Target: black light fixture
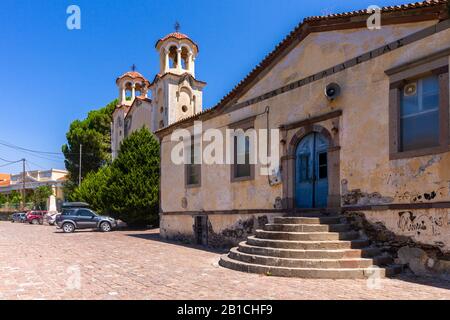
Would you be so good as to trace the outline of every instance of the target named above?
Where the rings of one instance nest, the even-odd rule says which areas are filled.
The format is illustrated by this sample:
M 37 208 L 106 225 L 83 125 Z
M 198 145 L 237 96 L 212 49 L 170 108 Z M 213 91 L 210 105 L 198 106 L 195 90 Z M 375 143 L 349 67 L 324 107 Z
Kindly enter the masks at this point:
M 326 96 L 328 100 L 332 101 L 339 97 L 341 92 L 341 87 L 336 83 L 331 83 L 327 85 L 325 89 L 325 96 Z

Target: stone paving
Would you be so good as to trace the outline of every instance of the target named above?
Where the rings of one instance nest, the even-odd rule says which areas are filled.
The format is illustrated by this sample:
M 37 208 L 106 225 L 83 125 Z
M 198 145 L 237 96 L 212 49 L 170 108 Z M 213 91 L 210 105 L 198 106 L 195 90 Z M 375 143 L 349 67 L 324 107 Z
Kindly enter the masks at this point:
M 412 276 L 403 275 L 394 279 L 382 279 L 376 288 L 371 289 L 366 280 L 317 280 L 278 278 L 237 272 L 219 267 L 217 263 L 221 253 L 208 251 L 202 248 L 161 241 L 157 230 L 147 231 L 119 231 L 108 233 L 93 231 L 79 231 L 72 234 L 64 234 L 53 227 L 0 222 L 0 299 L 225 299 L 423 299 L 450 299 L 450 283 L 443 280 L 417 278 Z

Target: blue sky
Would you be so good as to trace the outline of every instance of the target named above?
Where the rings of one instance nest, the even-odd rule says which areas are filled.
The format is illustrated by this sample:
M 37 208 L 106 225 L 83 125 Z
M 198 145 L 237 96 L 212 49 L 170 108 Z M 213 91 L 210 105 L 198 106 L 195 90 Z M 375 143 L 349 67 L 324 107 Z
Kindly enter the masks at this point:
M 138 70 L 151 80 L 159 68 L 154 45 L 158 39 L 174 30 L 174 23 L 178 20 L 181 25 L 181 32 L 188 34 L 200 46 L 200 53 L 196 62 L 197 79 L 208 82 L 204 92 L 204 108 L 212 107 L 226 94 L 290 32 L 304 17 L 362 9 L 374 4 L 381 6 L 403 4 L 407 0 L 345 0 L 192 0 L 188 1 L 136 0 L 2 0 L 0 8 L 0 37 L 1 41 L 0 60 L 0 143 L 7 143 L 30 149 L 51 152 L 60 152 L 68 128 L 72 120 L 84 118 L 88 111 L 105 105 L 117 96 L 115 81 L 116 77 L 129 70 L 132 64 L 136 64 Z M 7 160 L 28 159 L 28 169 L 64 168 L 62 155 L 37 155 L 0 145 L 0 157 Z M 81 8 L 82 30 L 67 30 L 66 25 L 66 8 L 74 3 Z M 0 167 L 1 172 L 14 173 L 21 171 L 21 164 Z M 0 166 L 6 163 L 0 160 Z

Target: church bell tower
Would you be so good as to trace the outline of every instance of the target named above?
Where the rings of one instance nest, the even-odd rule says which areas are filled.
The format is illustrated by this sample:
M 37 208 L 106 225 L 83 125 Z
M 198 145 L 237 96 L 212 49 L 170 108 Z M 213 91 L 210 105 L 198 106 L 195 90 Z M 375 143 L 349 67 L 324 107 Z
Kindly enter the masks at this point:
M 175 26 L 175 32 L 169 34 L 157 41 L 155 46 L 159 56 L 160 66 L 160 70 L 150 87 L 152 91 L 153 103 L 152 117 L 153 121 L 152 128 L 155 131 L 173 123 L 192 116 L 202 111 L 202 91 L 207 83 L 200 81 L 195 78 L 195 64 L 199 51 L 198 45 L 186 35 L 180 32 L 180 27 L 178 23 Z

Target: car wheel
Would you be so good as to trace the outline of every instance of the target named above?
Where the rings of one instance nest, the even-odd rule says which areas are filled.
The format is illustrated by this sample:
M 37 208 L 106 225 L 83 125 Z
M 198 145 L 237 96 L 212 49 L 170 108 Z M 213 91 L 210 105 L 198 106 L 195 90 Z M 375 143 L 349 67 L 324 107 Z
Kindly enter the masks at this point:
M 70 233 L 74 232 L 75 228 L 73 224 L 71 223 L 64 223 L 62 227 L 63 231 L 66 233 Z
M 104 222 L 100 224 L 100 230 L 103 232 L 110 232 L 111 230 L 111 226 L 108 222 Z
M 33 219 L 31 222 L 31 224 L 35 225 L 39 224 L 39 220 L 37 219 Z

